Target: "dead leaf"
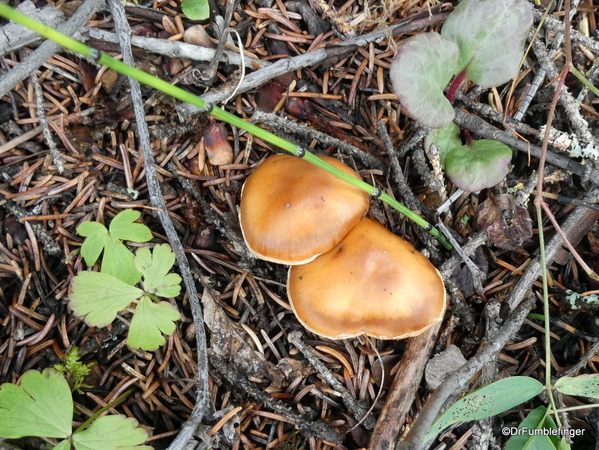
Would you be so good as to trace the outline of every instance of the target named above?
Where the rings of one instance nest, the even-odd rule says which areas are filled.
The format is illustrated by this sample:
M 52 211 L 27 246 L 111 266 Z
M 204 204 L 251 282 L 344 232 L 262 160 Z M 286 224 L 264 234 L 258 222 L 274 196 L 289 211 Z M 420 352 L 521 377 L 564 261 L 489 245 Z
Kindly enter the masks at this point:
M 532 237 L 532 221 L 528 212 L 526 209 L 516 204 L 511 194 L 502 194 L 501 195 L 485 200 L 479 207 L 476 219 L 476 226 L 481 231 L 487 231 L 492 242 L 499 248 L 507 250 L 513 250 L 522 245 L 524 241 Z

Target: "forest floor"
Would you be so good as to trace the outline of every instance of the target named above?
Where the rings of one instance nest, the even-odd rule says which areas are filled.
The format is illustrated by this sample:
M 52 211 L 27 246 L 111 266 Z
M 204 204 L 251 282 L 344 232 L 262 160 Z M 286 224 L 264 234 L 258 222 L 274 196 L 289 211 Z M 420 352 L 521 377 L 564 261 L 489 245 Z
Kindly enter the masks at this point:
M 237 212 L 244 180 L 265 158 L 282 150 L 242 130 L 224 125 L 235 157 L 223 165 L 212 165 L 205 151 L 204 134 L 212 119 L 191 112 L 171 98 L 144 86 L 140 87 L 160 191 L 151 193 L 128 78 L 62 50 L 28 68 L 21 62 L 34 57 L 41 41 L 19 32 L 0 42 L 0 135 L 0 383 L 17 383 L 25 372 L 59 365 L 74 345 L 91 370 L 80 393 L 74 392 L 75 422 L 80 423 L 131 387 L 132 393 L 109 411 L 132 417 L 151 433 L 148 444 L 157 449 L 167 448 L 191 416 L 197 445 L 236 449 L 390 449 L 423 418 L 430 425 L 444 402 L 499 379 L 525 375 L 545 383 L 546 365 L 538 223 L 534 202 L 541 144 L 557 78 L 565 66 L 564 1 L 551 11 L 514 82 L 486 90 L 466 81 L 459 85 L 456 123 L 474 137 L 502 136 L 514 152 L 508 176 L 497 186 L 477 193 L 463 193 L 432 168 L 423 147 L 427 130 L 402 112 L 387 75 L 398 46 L 415 33 L 439 30 L 455 3 L 418 0 L 330 1 L 245 0 L 211 3 L 211 20 L 202 23 L 206 36 L 183 14 L 179 0 L 131 3 L 63 0 L 27 6 L 30 16 L 37 7 L 48 21 L 81 20 L 78 38 L 113 56 L 122 54 L 114 11 L 124 13 L 133 35 L 132 51 L 137 67 L 194 93 L 302 147 L 343 160 L 371 184 L 398 199 L 429 222 L 443 224 L 470 259 L 449 250 L 388 205 L 372 198 L 368 215 L 422 251 L 444 275 L 450 305 L 441 324 L 420 338 L 381 340 L 365 337 L 341 340 L 325 339 L 305 329 L 294 315 L 286 291 L 287 267 L 255 258 L 246 250 Z M 108 328 L 89 327 L 68 305 L 72 278 L 88 268 L 79 252 L 84 239 L 76 230 L 86 220 L 109 225 L 116 213 L 135 208 L 154 235 L 150 243 L 127 242 L 131 248 L 167 243 L 185 252 L 205 317 L 206 333 L 198 333 L 188 284 L 172 302 L 183 316 L 164 346 L 153 352 L 132 349 L 125 345 L 132 313 L 125 309 Z M 551 138 L 543 188 L 545 202 L 589 267 L 599 269 L 597 173 L 594 159 L 574 154 L 572 138 L 591 151 L 598 135 L 599 100 L 570 74 L 563 97 L 557 104 L 552 126 L 563 135 Z M 593 291 L 599 286 L 561 246 L 551 221 L 544 215 L 542 221 L 547 252 L 553 377 L 597 374 L 599 366 L 599 307 Z M 439 435 L 434 448 L 497 448 L 505 445 L 502 426 L 517 426 L 529 411 L 548 402 L 540 396 L 485 421 L 458 423 Z M 572 17 L 572 63 L 595 84 L 599 51 L 596 2 L 582 0 Z M 584 430 L 571 444 L 574 449 L 599 449 L 599 422 L 596 408 L 574 410 L 561 419 L 572 429 Z M 240 71 L 238 40 L 233 36 L 209 86 L 205 77 L 214 54 L 200 46 L 216 47 L 227 14 L 243 45 L 245 71 Z M 430 358 L 450 348 L 458 351 L 426 378 L 441 377 L 469 361 L 452 381 L 433 389 L 422 374 Z M 155 198 L 161 194 L 180 243 L 169 238 Z M 513 120 L 540 71 L 545 73 L 521 119 Z M 558 407 L 592 404 L 588 399 L 561 395 Z M 290 61 L 288 75 L 279 76 L 268 68 L 280 60 Z M 37 440 L 11 441 L 19 448 L 42 448 Z M 443 402 L 424 410 L 434 391 Z M 538 26 L 544 5 L 536 7 L 534 27 Z M 197 50 L 184 49 L 184 34 Z M 392 394 L 403 401 L 385 406 Z M 326 60 L 317 52 L 327 48 Z

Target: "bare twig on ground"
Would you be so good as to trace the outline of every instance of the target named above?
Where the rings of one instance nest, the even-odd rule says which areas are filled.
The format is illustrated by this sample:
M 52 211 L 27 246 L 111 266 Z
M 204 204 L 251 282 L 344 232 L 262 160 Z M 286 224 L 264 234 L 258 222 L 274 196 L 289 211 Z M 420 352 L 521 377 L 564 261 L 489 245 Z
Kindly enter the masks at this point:
M 323 377 L 332 388 L 340 394 L 344 403 L 354 414 L 356 420 L 361 421 L 366 415 L 369 409 L 350 394 L 348 390 L 336 379 L 326 367 L 312 352 L 310 348 L 301 340 L 302 331 L 294 331 L 288 335 L 288 341 L 294 345 L 306 358 L 310 363 Z M 374 428 L 374 417 L 370 414 L 363 422 L 364 426 L 368 429 Z
M 0 78 L 0 98 L 7 94 L 16 84 L 29 76 L 43 64 L 55 53 L 59 51 L 61 47 L 52 41 L 46 40 L 24 61 L 9 71 L 7 74 Z M 83 27 L 94 13 L 103 6 L 103 2 L 96 0 L 86 0 L 77 10 L 73 16 L 65 23 L 58 26 L 58 31 L 68 35 L 72 35 Z
M 42 244 L 45 252 L 53 256 L 59 255 L 62 251 L 59 245 L 53 237 L 49 235 L 47 231 L 39 223 L 32 222 L 31 225 L 36 236 Z M 7 200 L 4 207 L 7 211 L 18 219 L 38 215 L 40 211 L 35 211 L 30 213 L 12 201 Z M 41 211 L 41 204 L 37 206 Z
M 157 213 L 175 254 L 177 261 L 187 292 L 195 325 L 198 365 L 198 382 L 196 403 L 190 417 L 182 426 L 181 430 L 169 447 L 170 450 L 181 449 L 185 447 L 203 418 L 209 416 L 211 412 L 211 407 L 209 402 L 208 383 L 209 379 L 206 340 L 202 310 L 200 305 L 196 288 L 183 247 L 169 216 L 167 207 L 162 196 L 160 187 L 154 165 L 154 161 L 139 83 L 133 79 L 129 79 L 133 104 L 137 122 L 138 137 L 145 164 L 147 186 L 152 205 L 158 209 Z M 125 63 L 134 66 L 134 62 L 129 39 L 131 32 L 125 16 L 123 5 L 120 0 L 109 0 L 109 4 L 114 17 L 116 30 L 121 40 L 121 46 Z
M 34 72 L 30 78 L 31 83 L 33 84 L 35 97 L 36 109 L 36 113 L 39 124 L 43 132 L 44 138 L 57 169 L 58 173 L 62 174 L 64 170 L 64 161 L 62 156 L 59 151 L 53 138 L 48 124 L 45 111 L 43 105 L 43 92 L 37 76 Z
M 0 27 L 0 55 L 3 55 L 39 41 L 43 38 L 39 34 L 20 25 L 12 22 Z M 27 0 L 17 6 L 17 10 L 36 20 L 40 21 L 51 27 L 56 27 L 65 20 L 64 15 L 52 4 L 47 5 L 40 9 L 36 8 L 31 1 Z
M 410 338 L 391 387 L 375 428 L 372 433 L 369 448 L 371 450 L 388 450 L 392 449 L 403 428 L 405 418 L 411 407 L 428 361 L 441 324 L 436 324 L 418 336 Z
M 330 48 L 321 48 L 293 57 L 279 60 L 268 67 L 254 72 L 246 76 L 239 86 L 238 94 L 254 89 L 279 76 L 300 69 L 320 64 L 336 55 L 341 51 L 351 50 L 355 46 L 364 46 L 371 42 L 376 42 L 388 38 L 390 34 L 396 35 L 415 31 L 443 21 L 449 13 L 445 12 L 419 19 L 407 19 L 385 29 L 374 31 L 365 35 L 340 42 L 339 46 Z M 208 103 L 218 103 L 227 98 L 230 93 L 231 89 L 227 87 L 224 91 L 214 90 L 200 97 Z M 177 106 L 178 113 L 183 121 L 199 112 L 198 108 L 189 104 L 182 104 Z
M 179 41 L 171 41 L 167 39 L 161 39 L 142 36 L 132 36 L 131 41 L 133 46 L 158 54 L 165 55 L 171 58 L 186 58 L 195 61 L 211 61 L 215 59 L 215 50 L 211 48 L 203 47 Z M 95 39 L 113 43 L 118 42 L 118 36 L 114 33 L 104 30 L 96 28 L 87 28 L 85 35 Z M 222 61 L 228 64 L 237 65 L 241 64 L 239 53 L 232 51 L 224 51 L 222 55 Z M 265 68 L 271 65 L 268 61 L 264 61 L 246 56 L 244 59 L 247 67 L 254 67 Z
M 464 390 L 474 374 L 483 368 L 489 361 L 493 360 L 513 335 L 520 327 L 534 303 L 533 298 L 523 302 L 532 284 L 539 278 L 541 271 L 540 258 L 536 258 L 528 267 L 514 288 L 506 302 L 513 311 L 509 318 L 505 321 L 499 332 L 480 349 L 478 353 L 463 366 L 448 377 L 429 399 L 405 439 L 397 445 L 396 450 L 415 450 L 421 448 L 423 438 L 444 407 L 449 398 Z M 587 208 L 578 207 L 568 218 L 562 227 L 565 233 L 569 235 L 589 211 Z M 556 236 L 548 243 L 546 251 L 547 265 L 551 262 L 562 245 L 562 237 Z M 599 193 L 599 188 L 595 187 L 590 191 L 584 200 L 595 202 Z
M 374 156 L 348 143 L 330 136 L 324 133 L 297 122 L 291 119 L 281 117 L 273 113 L 266 113 L 258 110 L 252 115 L 252 119 L 268 125 L 271 128 L 279 129 L 302 137 L 306 139 L 317 139 L 322 146 L 332 146 L 337 148 L 347 154 L 354 156 L 363 164 L 367 167 L 377 169 L 386 172 L 386 167 L 384 163 Z
M 262 403 L 268 408 L 276 413 L 281 415 L 293 423 L 303 431 L 306 436 L 310 437 L 314 436 L 325 441 L 337 444 L 341 444 L 342 439 L 337 433 L 324 422 L 320 420 L 311 420 L 305 416 L 296 412 L 279 400 L 275 399 L 269 395 L 258 385 L 249 380 L 243 375 L 238 373 L 235 368 L 221 358 L 211 357 L 210 360 L 212 366 L 219 372 L 221 376 L 231 384 L 236 387 L 244 394 Z
M 538 158 L 541 154 L 541 148 L 535 145 L 527 143 L 516 138 L 506 135 L 506 133 L 490 125 L 480 118 L 464 112 L 456 108 L 456 114 L 455 121 L 459 126 L 468 130 L 483 138 L 496 140 L 505 144 L 516 150 L 530 154 Z M 555 166 L 582 177 L 588 176 L 588 179 L 595 184 L 599 184 L 599 171 L 593 169 L 589 175 L 587 172 L 587 167 L 565 156 L 547 151 L 547 162 Z

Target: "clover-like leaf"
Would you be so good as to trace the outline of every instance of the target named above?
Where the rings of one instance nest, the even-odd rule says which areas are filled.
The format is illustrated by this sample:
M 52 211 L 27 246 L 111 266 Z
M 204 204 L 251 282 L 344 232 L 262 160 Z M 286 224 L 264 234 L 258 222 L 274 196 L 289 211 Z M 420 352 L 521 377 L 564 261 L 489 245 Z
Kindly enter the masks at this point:
M 141 215 L 139 211 L 131 209 L 127 209 L 116 215 L 111 222 L 109 228 L 110 233 L 113 238 L 143 243 L 152 240 L 152 233 L 146 225 L 134 223 Z
M 152 450 L 152 447 L 141 445 L 147 440 L 148 436 L 147 432 L 142 428 L 138 427 L 138 423 L 135 419 L 126 417 L 122 415 L 112 415 L 101 417 L 95 420 L 89 428 L 83 431 L 75 433 L 72 438 L 73 444 L 77 450 Z
M 131 285 L 137 284 L 141 280 L 142 275 L 135 267 L 133 262 L 134 258 L 133 253 L 118 239 L 110 236 L 105 240 L 104 255 L 102 260 L 101 271 L 104 273 L 109 274 Z
M 0 437 L 15 439 L 27 436 L 66 438 L 71 434 L 72 430 L 73 405 L 70 388 L 63 375 L 51 368 L 47 368 L 42 373 L 32 370 L 25 373 L 21 380 L 21 387 L 11 383 L 5 383 L 0 388 Z
M 466 77 L 484 87 L 492 87 L 505 83 L 515 76 L 524 51 L 525 40 L 533 23 L 533 11 L 529 2 L 525 0 L 463 0 L 456 7 L 453 12 L 449 15 L 442 28 L 441 35 L 454 41 L 459 47 L 460 62 L 458 71 L 467 68 Z
M 398 96 L 402 105 L 412 117 L 425 126 L 432 128 L 441 128 L 452 121 L 455 114 L 452 106 L 442 92 L 450 80 L 457 72 L 459 60 L 459 49 L 455 42 L 442 36 L 437 33 L 431 32 L 417 34 L 406 41 L 399 50 L 391 66 L 390 73 L 390 78 L 395 92 Z
M 433 423 L 424 440 L 427 441 L 435 437 L 440 431 L 457 422 L 476 420 L 497 415 L 538 395 L 544 388 L 543 384 L 533 378 L 521 376 L 513 376 L 490 384 L 462 398 L 451 406 Z
M 71 295 L 69 297 L 69 305 L 78 316 L 84 317 L 85 322 L 90 326 L 105 327 L 115 319 L 117 313 L 128 306 L 143 295 L 143 291 L 111 275 L 103 273 L 83 271 L 73 278 Z
M 133 316 L 127 340 L 127 344 L 131 347 L 149 351 L 157 349 L 166 342 L 162 334 L 171 335 L 175 330 L 175 321 L 180 319 L 180 313 L 169 303 L 164 301 L 157 303 L 153 302 L 148 296 L 144 296 L 138 303 Z
M 429 146 L 434 144 L 438 148 L 440 161 L 443 166 L 446 155 L 453 149 L 462 146 L 462 142 L 460 136 L 460 127 L 453 122 L 452 122 L 442 128 L 431 130 L 425 139 L 424 145 L 427 150 Z
M 458 187 L 466 191 L 475 192 L 494 186 L 503 180 L 508 171 L 509 164 L 513 153 L 510 148 L 500 142 L 492 140 L 478 140 L 469 145 L 462 146 L 449 151 L 444 161 L 444 170 L 449 179 Z
M 209 18 L 210 14 L 210 9 L 208 0 L 185 0 L 181 5 L 182 11 L 189 19 L 194 20 L 203 20 Z
M 174 297 L 180 294 L 180 289 L 181 278 L 178 274 L 172 273 L 168 273 L 175 261 L 175 256 L 168 244 L 161 244 L 154 247 L 152 254 L 148 248 L 140 248 L 137 252 L 134 261 L 135 267 L 144 275 L 143 286 L 146 293 L 154 294 L 163 297 Z
M 595 374 L 585 374 L 574 377 L 563 377 L 557 380 L 555 387 L 558 391 L 567 395 L 584 396 L 584 397 L 599 398 L 599 375 Z
M 81 249 L 81 253 L 89 267 L 95 264 L 101 252 L 104 250 L 101 271 L 112 275 L 131 285 L 138 283 L 141 279 L 141 274 L 135 268 L 133 264 L 133 255 L 121 241 L 128 240 L 138 242 L 146 242 L 152 239 L 152 233 L 147 226 L 133 222 L 140 217 L 141 213 L 135 210 L 124 210 L 115 216 L 111 222 L 108 231 L 104 225 L 94 222 L 84 222 L 77 229 L 78 233 L 86 237 Z
M 86 221 L 77 227 L 77 232 L 82 236 L 87 237 L 81 247 L 81 254 L 88 266 L 93 266 L 96 262 L 102 251 L 105 245 L 105 243 L 109 238 L 109 233 L 105 226 L 97 222 Z

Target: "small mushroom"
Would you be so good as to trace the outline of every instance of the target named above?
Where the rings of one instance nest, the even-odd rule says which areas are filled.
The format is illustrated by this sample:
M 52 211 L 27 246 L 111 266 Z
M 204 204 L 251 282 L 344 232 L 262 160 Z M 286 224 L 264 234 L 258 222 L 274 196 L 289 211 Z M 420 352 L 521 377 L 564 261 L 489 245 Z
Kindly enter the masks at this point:
M 275 155 L 266 159 L 248 178 L 243 187 L 240 205 L 240 222 L 245 242 L 252 253 L 265 260 L 289 265 L 306 263 L 334 247 L 362 217 L 369 208 L 368 194 L 306 161 L 292 155 Z M 322 157 L 322 159 L 359 180 L 359 176 L 353 169 L 332 157 Z
M 290 267 L 288 281 L 288 295 L 295 314 L 304 326 L 315 333 L 333 339 L 349 338 L 361 335 L 367 335 L 381 339 L 399 339 L 418 335 L 443 318 L 446 305 L 445 289 L 439 273 L 429 260 L 420 253 L 408 242 L 395 235 L 377 222 L 365 217 L 331 250 L 307 264 Z

